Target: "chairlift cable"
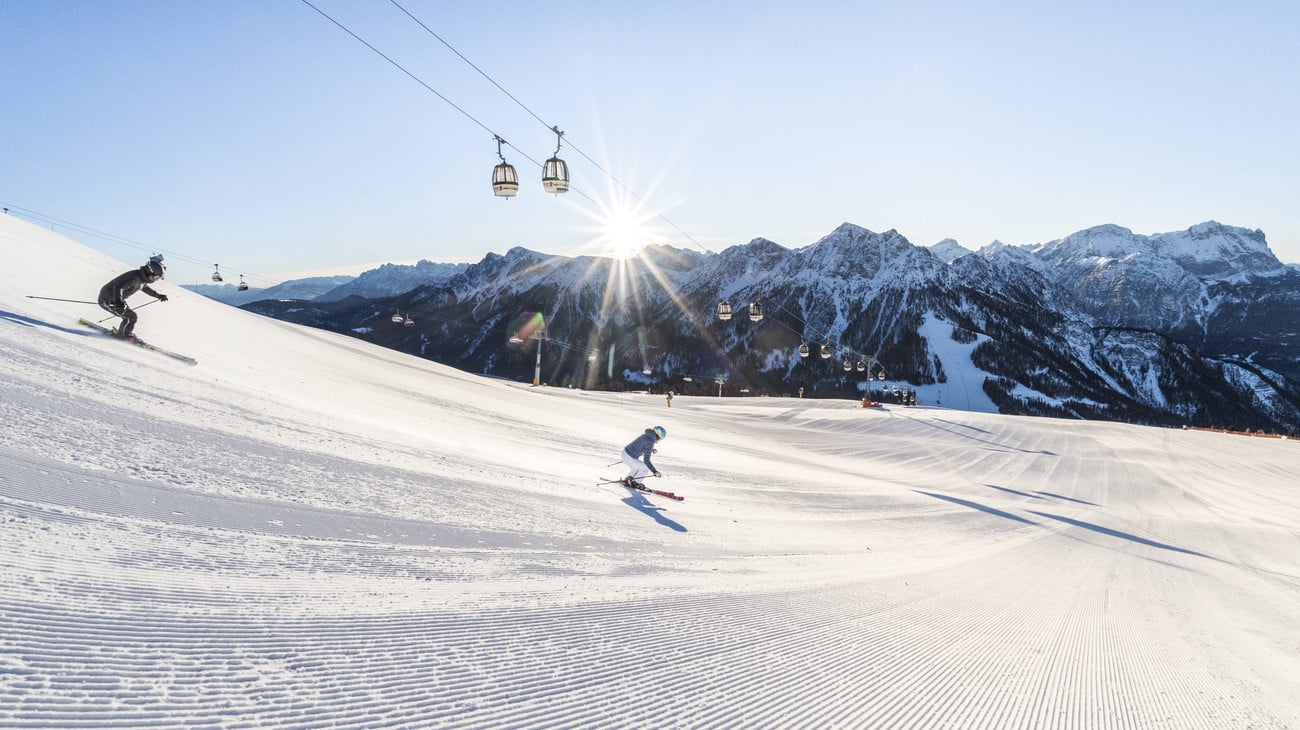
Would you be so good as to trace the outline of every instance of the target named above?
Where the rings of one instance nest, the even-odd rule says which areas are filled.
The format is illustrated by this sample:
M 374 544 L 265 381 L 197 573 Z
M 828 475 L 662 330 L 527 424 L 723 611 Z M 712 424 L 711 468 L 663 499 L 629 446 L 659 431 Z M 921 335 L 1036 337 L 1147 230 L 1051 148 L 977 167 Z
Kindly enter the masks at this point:
M 768 300 L 767 305 L 772 306 L 789 317 L 802 323 L 806 329 L 812 329 L 805 320 L 787 309 L 778 302 Z M 869 366 L 872 362 L 884 368 L 878 357 L 849 348 L 847 352 L 854 356 L 855 360 L 865 360 Z M 799 337 L 803 341 L 808 332 L 797 330 L 784 322 L 779 318 L 766 317 L 764 321 L 773 322 Z M 820 337 L 814 339 L 819 339 L 824 343 L 829 344 L 830 340 L 829 332 L 823 332 Z M 841 338 L 835 338 L 837 342 Z M 817 334 L 815 330 L 812 334 Z
M 9 208 L 10 212 L 43 223 L 60 226 L 79 233 L 101 238 L 110 242 L 154 253 L 161 253 L 173 259 L 198 266 L 206 267 L 212 263 L 208 260 L 195 258 L 167 249 L 142 243 L 134 240 L 88 227 L 20 206 L 2 201 L 0 205 Z M 275 284 L 281 283 L 283 280 L 253 273 L 245 273 L 246 276 Z
M 542 163 L 534 159 L 520 148 L 504 139 L 486 124 L 434 88 L 414 73 L 380 50 L 308 0 L 302 0 L 302 2 L 369 49 L 446 103 L 474 123 L 526 159 L 538 168 L 542 168 Z M 569 186 L 571 191 L 576 192 L 594 205 L 598 205 L 596 200 L 579 189 Z
M 554 131 L 558 125 L 549 124 L 540 116 L 511 93 L 487 73 L 420 20 L 396 0 L 389 0 L 393 5 L 476 71 L 527 113 L 549 130 Z M 630 187 L 602 166 L 569 139 L 568 147 L 576 152 L 586 160 L 595 168 L 620 187 L 657 216 L 706 253 L 713 253 L 637 193 Z
M 309 0 L 302 0 L 302 2 L 314 10 L 346 33 L 397 68 L 465 116 L 485 130 L 495 135 L 494 131 L 471 114 L 453 102 L 396 61 L 362 38 L 340 22 L 320 9 Z

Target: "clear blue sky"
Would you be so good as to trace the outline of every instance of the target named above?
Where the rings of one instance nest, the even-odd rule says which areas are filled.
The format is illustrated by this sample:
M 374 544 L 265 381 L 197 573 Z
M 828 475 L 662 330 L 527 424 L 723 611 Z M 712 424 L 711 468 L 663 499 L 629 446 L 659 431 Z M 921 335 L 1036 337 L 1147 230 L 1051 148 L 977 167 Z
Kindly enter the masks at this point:
M 1142 234 L 1178 230 L 1206 220 L 1264 230 L 1281 260 L 1300 263 L 1300 3 L 1292 2 L 756 2 L 444 2 L 400 0 L 407 9 L 678 227 L 651 216 L 641 238 L 714 251 L 761 236 L 792 248 L 810 244 L 845 220 L 878 231 L 894 228 L 921 246 L 951 236 L 966 245 L 1041 243 L 1092 225 L 1115 222 Z M 580 194 L 545 195 L 536 168 L 516 150 L 505 150 L 524 182 L 517 199 L 495 198 L 488 184 L 497 153 L 491 134 L 298 0 L 0 1 L 0 200 L 238 272 L 268 277 L 384 261 L 469 261 L 518 245 L 553 254 L 599 251 L 599 205 L 614 205 L 616 186 L 572 149 L 562 150 Z M 554 152 L 554 135 L 387 0 L 311 0 L 539 163 Z M 173 259 L 172 280 L 205 279 L 210 270 Z M 130 262 L 142 257 L 137 249 L 72 235 Z

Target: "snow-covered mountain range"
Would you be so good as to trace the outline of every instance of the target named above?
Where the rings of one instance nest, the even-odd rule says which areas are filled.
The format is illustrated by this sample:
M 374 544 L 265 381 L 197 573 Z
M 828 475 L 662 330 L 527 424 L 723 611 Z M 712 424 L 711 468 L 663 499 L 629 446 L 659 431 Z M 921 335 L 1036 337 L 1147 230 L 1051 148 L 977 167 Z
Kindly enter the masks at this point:
M 324 302 L 341 300 L 352 295 L 367 298 L 379 298 L 396 295 L 418 287 L 447 279 L 467 268 L 468 264 L 435 263 L 428 260 L 421 260 L 414 265 L 386 264 L 365 272 L 359 276 L 341 283 L 313 299 Z
M 250 287 L 242 292 L 234 284 L 201 284 L 195 285 L 181 284 L 184 288 L 233 306 L 241 306 L 250 302 L 266 299 L 312 299 L 322 296 L 336 288 L 354 281 L 358 278 L 350 276 L 323 276 L 289 280 L 275 286 L 264 288 Z
M 719 379 L 736 391 L 889 398 L 895 387 L 916 391 L 921 401 L 985 411 L 1288 431 L 1300 430 L 1300 274 L 1274 257 L 1261 232 L 1207 222 L 1179 232 L 1145 236 L 1115 225 L 1094 227 L 1053 242 L 1022 247 L 995 243 L 972 252 L 949 240 L 928 248 L 913 244 L 895 230 L 877 233 L 847 222 L 813 245 L 791 250 L 763 238 L 709 256 L 661 245 L 625 262 L 602 258 L 549 256 L 519 247 L 452 270 L 430 264 L 423 280 L 409 267 L 386 266 L 369 273 L 368 298 L 340 299 L 338 288 L 322 301 L 250 304 L 257 312 L 340 331 L 477 372 L 527 378 L 535 360 L 526 349 L 506 349 L 511 325 L 524 312 L 541 312 L 550 341 L 544 377 L 551 382 L 615 389 L 650 386 L 684 392 L 714 390 Z M 738 316 L 723 323 L 714 314 L 720 300 L 731 302 Z M 800 345 L 829 349 L 832 358 L 800 357 Z M 745 313 L 751 300 L 764 308 L 765 318 L 752 323 Z M 409 328 L 389 321 L 397 310 L 416 320 Z

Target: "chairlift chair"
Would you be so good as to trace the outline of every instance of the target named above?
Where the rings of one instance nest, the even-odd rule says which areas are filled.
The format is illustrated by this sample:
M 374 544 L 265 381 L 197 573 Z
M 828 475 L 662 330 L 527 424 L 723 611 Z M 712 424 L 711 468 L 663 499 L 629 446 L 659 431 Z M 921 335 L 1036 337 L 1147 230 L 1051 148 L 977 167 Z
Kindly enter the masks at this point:
M 856 370 L 860 372 L 866 370 L 866 365 L 864 361 L 860 360 L 856 363 Z
M 391 322 L 400 324 L 404 322 L 404 318 L 400 311 L 391 316 Z
M 807 343 L 802 343 L 799 348 L 799 356 L 802 358 L 807 358 L 810 354 L 810 349 Z
M 506 162 L 504 157 L 501 153 L 501 146 L 506 141 L 498 136 L 493 136 L 498 145 L 498 155 L 502 162 L 494 167 L 492 175 L 492 184 L 495 196 L 509 198 L 517 195 L 519 186 L 518 176 L 514 167 Z
M 219 265 L 214 264 L 214 272 L 212 275 L 212 281 L 218 283 L 223 282 L 223 279 L 219 271 Z
M 853 367 L 852 363 L 849 359 L 845 358 L 842 362 L 842 366 L 844 371 L 848 372 L 852 371 Z
M 717 305 L 717 315 L 719 320 L 726 321 L 730 320 L 732 317 L 732 306 L 728 301 L 724 299 Z
M 238 291 L 247 291 L 249 287 L 245 281 L 243 276 L 241 273 L 240 280 L 238 286 Z
M 404 327 L 411 327 L 416 323 L 409 315 L 404 318 L 403 323 Z
M 764 316 L 762 304 L 757 301 L 751 301 L 749 305 L 749 317 L 751 321 L 756 322 L 762 320 Z
M 557 146 L 554 155 L 544 163 L 542 181 L 545 192 L 557 194 L 568 192 L 569 187 L 569 175 L 567 165 L 564 160 L 557 157 L 560 149 L 560 141 L 564 133 L 556 127 L 551 128 L 557 135 Z
M 829 359 L 832 354 L 831 350 L 828 344 L 822 344 L 820 348 L 820 357 L 823 359 Z

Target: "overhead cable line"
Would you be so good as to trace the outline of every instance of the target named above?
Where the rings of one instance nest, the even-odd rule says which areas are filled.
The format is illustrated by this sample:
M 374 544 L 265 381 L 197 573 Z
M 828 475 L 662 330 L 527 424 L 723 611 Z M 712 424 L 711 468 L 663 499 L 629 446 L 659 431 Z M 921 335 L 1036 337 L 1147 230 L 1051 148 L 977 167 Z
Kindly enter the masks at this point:
M 491 83 L 536 120 L 549 130 L 555 130 L 557 126 L 548 123 L 494 79 L 404 7 L 396 0 L 390 0 L 391 3 Z M 684 230 L 619 179 L 569 140 L 568 147 L 579 154 L 597 169 L 657 216 L 668 224 L 706 253 L 713 253 Z
M 302 2 L 415 81 L 496 138 L 501 137 L 487 125 L 369 42 L 362 38 L 342 23 L 323 11 L 309 0 L 302 0 Z M 573 149 L 602 173 L 657 216 L 706 253 L 713 253 L 651 204 L 575 145 L 569 144 Z M 400 4 L 391 0 L 395 6 L 483 76 L 549 130 L 556 131 L 558 125 L 550 125 L 493 79 L 489 75 L 448 43 Z M 514 144 L 501 140 L 507 145 L 538 167 L 543 165 Z M 575 192 L 599 207 L 599 202 L 577 188 L 569 187 Z
M 380 50 L 308 0 L 301 1 L 359 42 L 442 100 L 501 142 L 515 150 L 521 155 L 541 169 L 542 164 L 530 156 L 518 147 L 505 140 L 486 124 L 434 88 L 414 73 Z M 599 204 L 592 197 L 575 188 L 569 188 L 594 204 Z
M 10 212 L 17 212 L 22 216 L 44 224 L 61 226 L 76 232 L 100 238 L 118 244 L 154 253 L 161 253 L 173 259 L 203 267 L 212 266 L 213 262 L 195 258 L 173 251 L 91 228 L 46 214 L 9 203 L 1 202 Z M 274 283 L 281 283 L 279 279 L 245 272 L 239 275 Z

